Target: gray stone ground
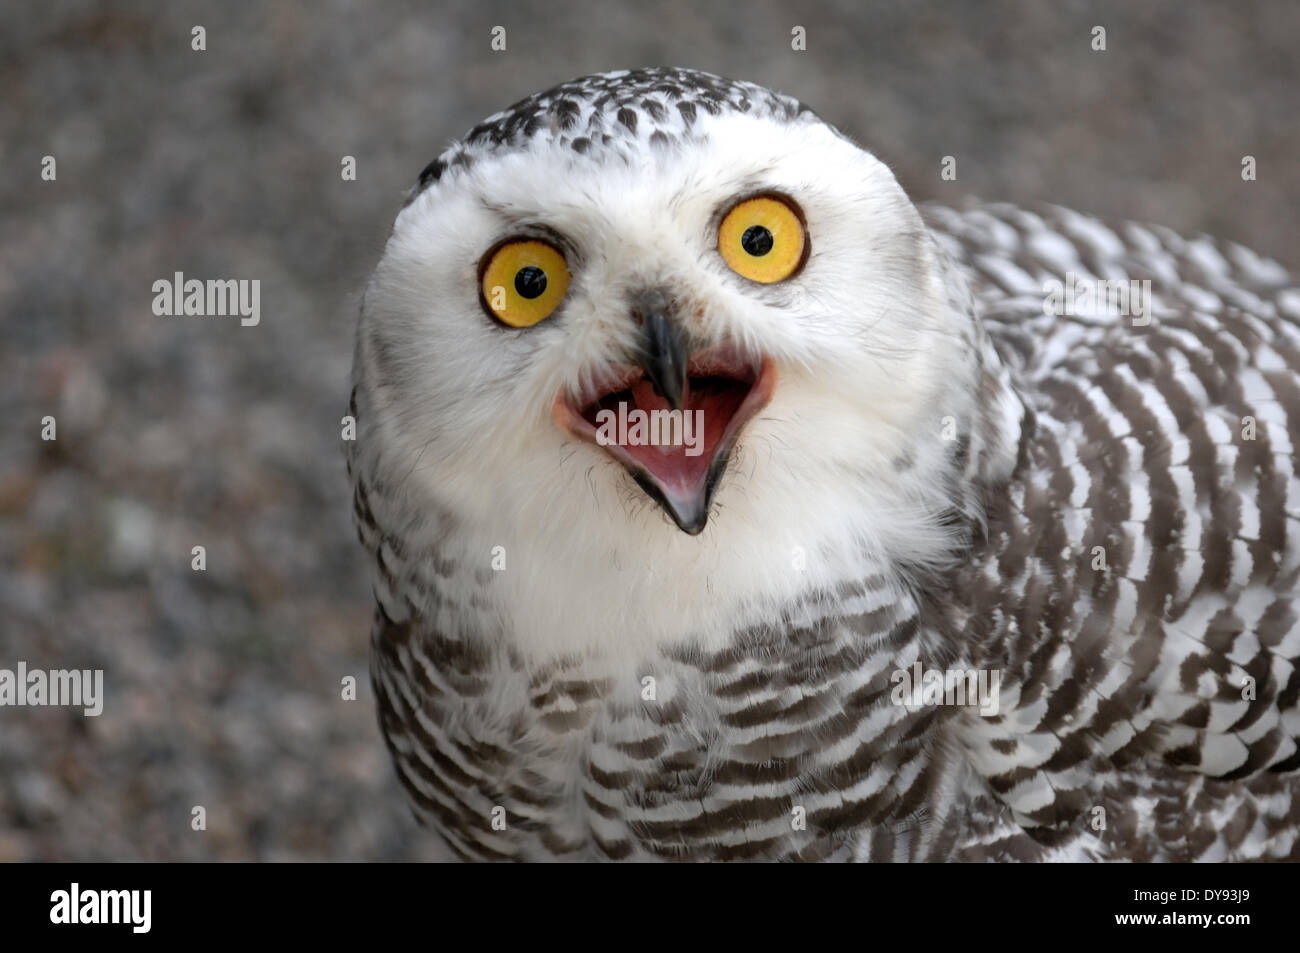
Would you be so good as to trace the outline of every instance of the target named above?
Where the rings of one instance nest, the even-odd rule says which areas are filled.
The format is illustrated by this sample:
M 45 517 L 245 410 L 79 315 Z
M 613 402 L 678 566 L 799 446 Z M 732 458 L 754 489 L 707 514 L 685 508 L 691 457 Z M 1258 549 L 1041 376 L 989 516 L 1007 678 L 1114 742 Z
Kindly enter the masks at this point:
M 1300 263 L 1299 5 L 1295 3 L 912 3 L 579 4 L 547 3 L 3 3 L 0 18 L 0 666 L 104 668 L 107 700 L 98 719 L 57 709 L 0 709 L 0 859 L 417 859 L 437 856 L 433 838 L 409 819 L 376 728 L 367 676 L 368 583 L 351 527 L 337 423 L 345 408 L 356 292 L 377 257 L 404 190 L 435 152 L 482 116 L 551 83 L 600 69 L 661 64 L 692 66 L 764 83 L 797 95 L 887 160 L 916 197 L 1045 200 L 1242 240 L 1294 268 Z M 242 329 L 235 319 L 154 317 L 151 284 L 178 271 L 194 277 L 260 278 L 262 324 Z M 351 673 L 361 683 L 357 702 L 340 700 L 340 680 Z M 358 181 L 340 181 L 340 156 L 357 157 Z M 489 30 L 506 26 L 508 52 L 489 51 Z M 1240 180 L 1242 155 L 1257 156 L 1258 182 Z M 191 546 L 207 546 L 207 572 L 190 570 Z M 57 417 L 57 442 L 38 439 L 42 416 Z M 939 180 L 943 155 L 958 158 L 957 182 Z M 1107 27 L 1107 52 L 1089 49 L 1092 25 Z M 190 50 L 192 25 L 207 27 L 207 52 Z M 57 181 L 39 179 L 41 156 L 57 157 Z M 789 49 L 793 25 L 807 27 L 807 52 Z M 192 806 L 207 808 L 207 831 L 190 830 Z

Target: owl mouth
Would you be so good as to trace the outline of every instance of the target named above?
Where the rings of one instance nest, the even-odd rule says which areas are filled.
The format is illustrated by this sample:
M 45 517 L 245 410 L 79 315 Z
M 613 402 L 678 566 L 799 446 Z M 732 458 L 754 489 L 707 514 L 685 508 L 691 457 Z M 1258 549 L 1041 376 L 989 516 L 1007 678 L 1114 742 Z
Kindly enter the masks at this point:
M 610 453 L 683 531 L 694 536 L 704 529 L 713 496 L 743 426 L 771 400 L 777 379 L 772 359 L 749 357 L 726 344 L 690 356 L 678 407 L 674 407 L 643 368 L 628 364 L 607 364 L 590 387 L 576 396 L 562 390 L 554 402 L 553 416 L 559 428 Z

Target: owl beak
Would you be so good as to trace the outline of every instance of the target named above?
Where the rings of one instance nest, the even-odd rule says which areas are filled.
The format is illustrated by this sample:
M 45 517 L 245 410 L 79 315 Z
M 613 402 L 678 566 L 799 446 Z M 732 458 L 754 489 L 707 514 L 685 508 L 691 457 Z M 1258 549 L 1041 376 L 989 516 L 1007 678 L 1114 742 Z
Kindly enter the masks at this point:
M 641 323 L 641 337 L 636 355 L 637 363 L 644 371 L 656 391 L 673 410 L 681 411 L 688 382 L 688 348 L 685 335 L 677 323 L 670 318 L 668 302 L 660 291 L 643 293 L 635 301 L 631 315 Z

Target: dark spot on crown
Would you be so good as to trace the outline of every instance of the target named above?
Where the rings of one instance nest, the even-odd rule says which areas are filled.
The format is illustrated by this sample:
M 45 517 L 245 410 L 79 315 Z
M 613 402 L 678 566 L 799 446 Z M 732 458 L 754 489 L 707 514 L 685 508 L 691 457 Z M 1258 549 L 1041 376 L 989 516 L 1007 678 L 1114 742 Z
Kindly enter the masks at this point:
M 652 147 L 665 148 L 672 144 L 672 139 L 661 130 L 657 130 L 650 136 L 649 141 Z
M 566 99 L 559 99 L 551 107 L 560 129 L 567 130 L 575 126 L 579 118 L 581 110 L 578 104 L 572 100 Z
M 618 121 L 634 134 L 636 133 L 638 119 L 636 111 L 625 107 L 618 109 L 617 116 Z
M 666 111 L 661 103 L 653 99 L 646 98 L 641 101 L 641 106 L 655 123 L 663 122 L 666 116 Z
M 472 128 L 466 138 L 467 142 L 473 144 L 479 143 L 486 139 L 494 143 L 500 143 L 500 123 L 489 123 L 484 121 Z
M 494 142 L 501 143 L 514 141 L 522 130 L 528 136 L 527 125 L 534 114 L 521 108 L 516 108 L 507 118 L 499 130 L 499 136 L 494 138 Z
M 677 108 L 680 113 L 687 128 L 689 128 L 694 124 L 697 114 L 694 104 L 688 101 L 677 102 Z
M 438 181 L 445 170 L 446 165 L 441 158 L 436 158 L 427 165 L 421 172 L 418 179 L 419 185 L 423 187 Z
M 714 95 L 707 93 L 703 93 L 698 100 L 698 104 L 713 116 L 721 115 L 722 105 L 719 99 Z
M 573 140 L 572 147 L 575 151 L 581 154 L 586 154 L 590 148 L 592 143 L 590 139 L 585 137 L 580 137 Z

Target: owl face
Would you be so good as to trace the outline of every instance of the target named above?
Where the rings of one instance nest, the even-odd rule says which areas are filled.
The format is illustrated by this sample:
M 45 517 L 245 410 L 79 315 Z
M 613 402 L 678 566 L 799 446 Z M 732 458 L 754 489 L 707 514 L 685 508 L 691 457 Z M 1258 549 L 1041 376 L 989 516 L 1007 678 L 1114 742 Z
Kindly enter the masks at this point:
M 527 513 L 559 528 L 598 522 L 588 532 L 647 538 L 726 531 L 729 524 L 762 522 L 756 507 L 814 508 L 834 495 L 842 513 L 844 484 L 852 480 L 858 505 L 870 510 L 872 479 L 897 483 L 894 463 L 927 455 L 945 403 L 968 362 L 920 217 L 885 165 L 807 112 L 793 118 L 700 110 L 689 128 L 669 137 L 647 123 L 575 145 L 583 128 L 545 127 L 522 147 L 494 150 L 448 170 L 404 208 L 366 294 L 359 356 L 380 396 L 387 439 L 437 498 L 488 523 Z

